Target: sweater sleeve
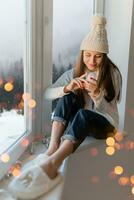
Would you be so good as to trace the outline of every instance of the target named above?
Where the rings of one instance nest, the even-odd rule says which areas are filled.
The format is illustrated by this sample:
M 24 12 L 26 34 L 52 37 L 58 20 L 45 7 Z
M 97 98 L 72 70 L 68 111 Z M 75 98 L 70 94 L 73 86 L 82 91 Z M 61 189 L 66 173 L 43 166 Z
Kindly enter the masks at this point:
M 61 97 L 68 94 L 69 93 L 64 93 L 64 89 L 65 85 L 67 85 L 73 78 L 73 69 L 72 69 L 70 70 L 69 70 L 65 72 L 58 78 L 56 82 L 47 88 L 44 94 L 44 98 L 49 100 L 53 100 Z

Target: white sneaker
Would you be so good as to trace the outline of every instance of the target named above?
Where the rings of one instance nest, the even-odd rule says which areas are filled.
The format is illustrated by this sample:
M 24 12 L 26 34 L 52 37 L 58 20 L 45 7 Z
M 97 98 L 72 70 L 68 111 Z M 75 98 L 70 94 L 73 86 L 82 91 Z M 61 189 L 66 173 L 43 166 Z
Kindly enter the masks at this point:
M 11 193 L 10 193 L 7 191 L 3 189 L 0 189 L 0 200 L 16 200 L 16 199 L 12 197 Z
M 23 200 L 32 200 L 36 199 L 49 191 L 54 188 L 57 184 L 61 182 L 62 178 L 62 177 L 59 173 L 56 178 L 52 179 L 50 179 L 40 166 L 34 166 L 30 168 L 28 168 L 22 172 L 22 174 L 18 177 L 14 178 L 12 182 L 11 182 L 9 186 L 9 190 L 13 193 L 14 196 Z

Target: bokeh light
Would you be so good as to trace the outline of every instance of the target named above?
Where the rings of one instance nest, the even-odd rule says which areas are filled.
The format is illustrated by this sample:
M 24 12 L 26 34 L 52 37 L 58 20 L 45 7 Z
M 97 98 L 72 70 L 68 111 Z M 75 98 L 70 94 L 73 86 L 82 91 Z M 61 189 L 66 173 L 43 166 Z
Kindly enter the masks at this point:
M 29 140 L 26 138 L 22 140 L 21 144 L 23 147 L 27 147 L 29 144 Z
M 19 176 L 21 173 L 20 168 L 19 170 L 16 166 L 12 171 L 12 175 L 15 177 Z
M 128 185 L 129 183 L 129 178 L 126 176 L 122 176 L 124 177 L 120 177 L 118 181 L 119 185 L 124 186 Z
M 21 109 L 25 108 L 24 107 L 24 101 L 23 103 L 22 99 L 18 105 L 18 108 Z
M 120 150 L 124 148 L 124 144 L 122 143 L 118 143 L 116 142 L 114 146 L 116 148 L 114 149 Z
M 115 153 L 115 148 L 110 146 L 108 147 L 106 147 L 106 153 L 111 156 L 112 155 Z
M 116 148 L 114 149 L 120 150 L 121 149 L 121 145 L 120 144 L 116 142 L 114 146 Z
M 106 144 L 109 146 L 114 146 L 115 142 L 115 139 L 112 137 L 108 137 L 106 140 Z
M 133 174 L 130 178 L 131 185 L 132 184 L 134 184 L 134 176 Z
M 98 154 L 98 149 L 94 147 L 90 149 L 90 154 L 93 156 L 97 156 Z
M 14 87 L 12 83 L 9 82 L 4 85 L 4 89 L 8 92 L 12 91 Z
M 115 179 L 117 176 L 114 171 L 111 171 L 109 174 L 109 178 L 111 179 Z
M 28 93 L 24 93 L 22 96 L 22 97 L 24 101 L 28 101 L 31 97 L 32 96 Z
M 116 166 L 114 169 L 115 174 L 119 175 L 123 173 L 123 167 L 121 166 Z
M 30 108 L 34 108 L 36 105 L 36 101 L 34 99 L 30 99 L 28 103 L 28 104 Z
M 134 149 L 134 142 L 132 141 L 126 141 L 125 144 L 125 148 L 126 150 L 130 150 Z
M 132 187 L 131 191 L 134 196 L 134 187 Z
M 0 78 L 0 86 L 4 85 L 3 84 L 3 80 L 4 79 Z
M 2 162 L 6 163 L 9 162 L 10 158 L 10 157 L 7 153 L 3 153 L 5 154 L 2 154 L 0 158 Z
M 119 142 L 123 140 L 123 134 L 120 132 L 116 132 L 116 135 L 115 133 L 114 138 L 117 139 L 115 140 Z

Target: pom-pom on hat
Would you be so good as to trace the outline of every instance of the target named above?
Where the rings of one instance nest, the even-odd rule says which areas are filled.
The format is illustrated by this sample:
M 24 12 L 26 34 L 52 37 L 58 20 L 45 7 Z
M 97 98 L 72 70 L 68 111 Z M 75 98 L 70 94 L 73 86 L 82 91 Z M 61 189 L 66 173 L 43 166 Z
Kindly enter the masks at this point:
M 91 30 L 86 36 L 83 40 L 80 47 L 80 50 L 86 50 L 95 51 L 103 53 L 109 53 L 109 50 L 107 37 L 107 33 L 105 28 L 106 24 L 106 18 L 104 16 L 97 14 L 93 16 L 91 20 Z

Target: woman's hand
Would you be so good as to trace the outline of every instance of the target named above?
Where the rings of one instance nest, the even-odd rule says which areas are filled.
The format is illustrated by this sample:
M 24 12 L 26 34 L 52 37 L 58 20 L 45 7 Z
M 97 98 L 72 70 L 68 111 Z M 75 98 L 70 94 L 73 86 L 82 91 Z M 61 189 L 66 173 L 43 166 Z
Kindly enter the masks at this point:
M 87 82 L 84 78 L 86 77 L 87 73 L 83 74 L 82 76 L 72 79 L 70 83 L 64 87 L 64 91 L 65 93 L 75 90 L 81 89 L 85 89 L 84 86 L 84 84 L 88 83 Z
M 84 83 L 84 88 L 88 93 L 88 94 L 91 98 L 94 97 L 98 96 L 100 92 L 100 91 L 97 86 L 97 81 L 96 80 L 92 78 L 91 81 L 86 81 L 86 83 Z

